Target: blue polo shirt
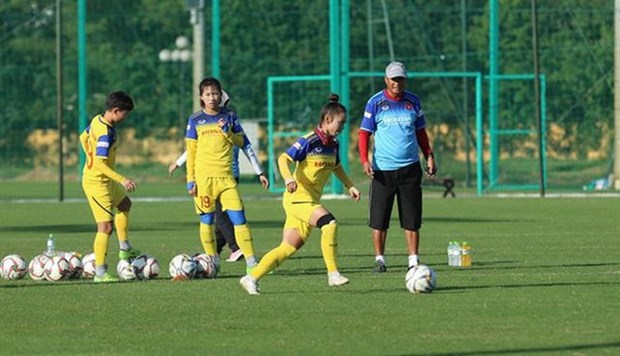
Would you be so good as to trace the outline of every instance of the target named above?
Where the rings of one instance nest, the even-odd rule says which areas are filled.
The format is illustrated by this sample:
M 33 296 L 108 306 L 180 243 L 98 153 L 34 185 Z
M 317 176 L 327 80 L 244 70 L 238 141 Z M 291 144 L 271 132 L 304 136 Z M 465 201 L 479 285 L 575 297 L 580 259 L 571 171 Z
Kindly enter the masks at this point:
M 384 90 L 372 96 L 367 103 L 361 123 L 360 129 L 374 134 L 374 143 L 372 165 L 374 170 L 396 170 L 419 161 L 419 150 L 416 131 L 425 127 L 426 123 L 419 98 L 413 93 L 406 91 L 401 99 L 396 100 L 388 96 Z

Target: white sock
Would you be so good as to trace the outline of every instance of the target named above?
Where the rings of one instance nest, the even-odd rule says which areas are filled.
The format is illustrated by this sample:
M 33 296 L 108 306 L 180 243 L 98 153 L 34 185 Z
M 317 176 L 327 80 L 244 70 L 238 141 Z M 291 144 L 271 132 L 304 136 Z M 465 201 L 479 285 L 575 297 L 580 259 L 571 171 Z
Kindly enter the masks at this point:
M 103 277 L 107 269 L 107 266 L 103 265 L 101 266 L 97 265 L 96 267 L 95 265 L 95 273 L 97 277 Z
M 417 254 L 413 254 L 415 255 L 409 255 L 408 260 L 408 266 L 410 267 L 417 266 L 419 263 L 419 259 Z
M 251 256 L 246 258 L 246 266 L 249 267 L 253 267 L 257 265 L 258 264 L 255 256 Z
M 385 263 L 385 259 L 384 255 L 376 255 L 375 257 L 375 261 L 381 261 L 384 265 Z
M 124 240 L 126 241 L 119 241 L 120 250 L 127 251 L 129 251 L 131 248 L 131 246 L 128 240 Z

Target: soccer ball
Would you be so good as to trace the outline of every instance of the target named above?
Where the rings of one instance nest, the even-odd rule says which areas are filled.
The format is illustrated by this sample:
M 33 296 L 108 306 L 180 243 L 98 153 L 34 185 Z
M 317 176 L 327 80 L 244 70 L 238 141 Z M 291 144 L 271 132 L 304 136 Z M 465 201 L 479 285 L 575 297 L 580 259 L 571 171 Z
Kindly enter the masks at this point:
M 197 278 L 203 278 L 212 279 L 216 277 L 218 272 L 217 266 L 211 257 L 203 253 L 204 254 L 196 254 L 191 257 L 196 262 L 196 274 L 195 274 Z
M 68 278 L 71 272 L 69 262 L 62 256 L 55 256 L 49 259 L 45 266 L 45 278 L 49 281 L 54 281 L 54 282 L 66 279 Z
M 117 273 L 121 280 L 127 281 L 135 279 L 137 277 L 133 266 L 130 261 L 123 259 L 122 259 L 118 261 L 117 268 Z
M 149 256 L 145 255 L 140 255 L 131 261 L 131 265 L 133 269 L 134 274 L 136 278 L 141 280 L 144 279 L 144 268 L 148 259 Z
M 27 264 L 23 257 L 17 254 L 11 254 L 3 258 L 0 263 L 0 273 L 4 279 L 11 280 L 16 280 L 22 278 L 27 272 Z
M 169 265 L 169 273 L 173 280 L 183 280 L 190 279 L 194 277 L 196 272 L 196 263 L 189 255 L 185 254 L 179 254 L 172 259 Z
M 51 259 L 45 255 L 38 255 L 33 257 L 30 262 L 28 267 L 28 271 L 31 279 L 36 280 L 45 280 L 45 264 Z
M 157 277 L 159 275 L 160 269 L 158 262 L 156 258 L 151 256 L 148 256 L 144 267 L 142 271 L 142 275 L 144 279 L 153 279 Z
M 436 285 L 436 279 L 435 272 L 431 268 L 426 265 L 419 265 L 409 269 L 406 275 L 405 280 L 405 284 L 407 289 L 412 293 L 430 293 L 435 289 Z
M 62 256 L 68 261 L 69 265 L 70 272 L 68 278 L 73 279 L 77 279 L 81 277 L 83 272 L 83 265 L 81 259 L 80 261 L 79 253 L 75 252 L 67 252 Z
M 82 258 L 82 276 L 85 278 L 94 278 L 96 269 L 95 268 L 95 253 L 91 253 L 86 255 Z

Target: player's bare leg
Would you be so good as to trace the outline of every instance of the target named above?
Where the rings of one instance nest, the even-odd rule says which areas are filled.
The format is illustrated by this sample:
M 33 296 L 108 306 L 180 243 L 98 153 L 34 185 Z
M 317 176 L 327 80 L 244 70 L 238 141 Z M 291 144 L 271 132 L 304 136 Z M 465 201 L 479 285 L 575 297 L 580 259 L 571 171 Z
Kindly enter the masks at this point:
M 375 258 L 375 265 L 372 272 L 382 273 L 387 271 L 384 255 L 386 239 L 387 237 L 387 230 L 382 230 L 372 229 L 372 237 L 374 246 Z
M 405 238 L 407 242 L 409 259 L 408 262 L 408 267 L 412 267 L 419 264 L 418 251 L 419 253 L 419 243 L 420 235 L 419 230 L 409 230 L 405 229 Z

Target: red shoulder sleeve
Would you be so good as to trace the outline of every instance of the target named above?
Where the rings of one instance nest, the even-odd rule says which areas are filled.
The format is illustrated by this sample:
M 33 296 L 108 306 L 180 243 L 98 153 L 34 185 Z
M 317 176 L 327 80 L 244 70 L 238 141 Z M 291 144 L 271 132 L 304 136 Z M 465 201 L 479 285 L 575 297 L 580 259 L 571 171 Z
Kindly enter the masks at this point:
M 368 162 L 368 146 L 370 138 L 371 133 L 367 131 L 363 130 L 359 130 L 358 137 L 358 146 L 360 158 L 361 163 L 363 164 Z
M 425 128 L 421 128 L 421 129 L 416 130 L 416 136 L 418 141 L 418 145 L 419 145 L 425 158 L 428 159 L 429 155 L 432 154 L 432 150 L 430 146 L 428 137 Z

